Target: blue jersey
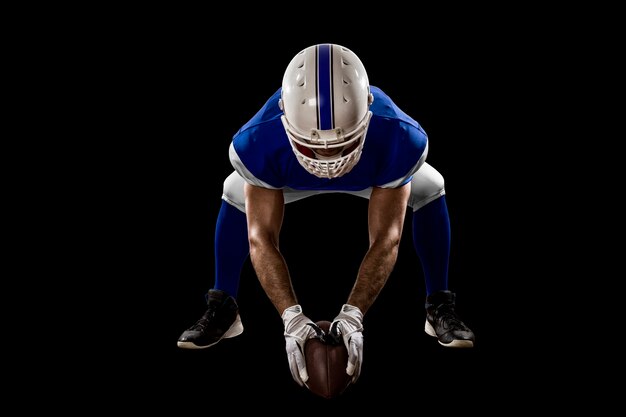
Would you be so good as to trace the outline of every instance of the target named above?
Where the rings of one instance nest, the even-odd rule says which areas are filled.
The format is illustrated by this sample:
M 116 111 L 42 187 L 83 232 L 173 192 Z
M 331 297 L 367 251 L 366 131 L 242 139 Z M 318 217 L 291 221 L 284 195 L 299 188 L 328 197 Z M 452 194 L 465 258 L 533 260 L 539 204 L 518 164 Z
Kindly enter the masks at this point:
M 259 186 L 278 189 L 287 187 L 300 190 L 334 190 L 357 191 L 373 186 L 389 188 L 399 187 L 410 181 L 413 175 L 425 161 L 428 145 L 427 135 L 419 124 L 397 107 L 389 97 L 379 88 L 371 86 L 370 90 L 375 98 L 369 109 L 373 112 L 360 160 L 351 171 L 338 178 L 319 178 L 306 171 L 297 160 L 280 119 L 283 113 L 277 104 L 281 94 L 281 88 L 270 98 L 254 117 L 243 126 L 234 136 L 230 148 L 230 157 L 232 165 L 246 181 Z

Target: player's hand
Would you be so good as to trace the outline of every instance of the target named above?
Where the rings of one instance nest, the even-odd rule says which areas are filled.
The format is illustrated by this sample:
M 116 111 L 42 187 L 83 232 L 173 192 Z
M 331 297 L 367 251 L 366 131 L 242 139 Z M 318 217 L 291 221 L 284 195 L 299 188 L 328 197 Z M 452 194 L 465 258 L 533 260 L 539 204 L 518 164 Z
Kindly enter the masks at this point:
M 286 341 L 286 349 L 291 373 L 294 380 L 302 387 L 309 379 L 304 356 L 304 347 L 306 340 L 316 336 L 315 325 L 311 320 L 302 313 L 302 309 L 300 305 L 295 305 L 284 310 L 282 317 L 284 325 L 284 334 Z
M 341 337 L 348 351 L 349 356 L 346 373 L 352 377 L 352 381 L 354 384 L 360 375 L 363 358 L 363 324 L 362 326 L 363 314 L 359 308 L 348 304 L 344 304 L 339 314 L 331 324 L 330 330 L 330 334 L 337 338 Z

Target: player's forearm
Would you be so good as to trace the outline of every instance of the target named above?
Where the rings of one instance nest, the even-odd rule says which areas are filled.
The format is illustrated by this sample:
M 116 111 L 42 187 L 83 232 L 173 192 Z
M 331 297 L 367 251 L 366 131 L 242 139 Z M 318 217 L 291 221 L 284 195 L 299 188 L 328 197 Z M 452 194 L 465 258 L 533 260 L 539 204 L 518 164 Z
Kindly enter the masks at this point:
M 347 303 L 358 307 L 364 314 L 371 306 L 384 286 L 392 271 L 396 262 L 399 248 L 399 240 L 386 239 L 379 241 L 373 243 L 362 261 L 355 284 L 348 299 Z
M 370 240 L 370 247 L 361 264 L 357 278 L 347 303 L 358 307 L 364 315 L 374 302 L 390 275 L 396 262 L 401 238 L 406 207 L 410 190 L 410 182 L 401 187 L 394 189 L 374 188 L 370 197 L 368 220 L 368 225 Z
M 268 297 L 280 314 L 287 308 L 297 304 L 286 263 L 278 248 L 278 244 L 284 209 L 283 190 L 268 189 L 245 183 L 244 189 L 246 197 L 246 213 L 248 224 L 248 235 L 250 246 L 250 257 L 257 276 Z
M 286 263 L 283 256 L 275 246 L 268 243 L 251 241 L 250 248 L 250 257 L 257 276 L 265 292 L 272 303 L 280 314 L 287 308 L 298 303 L 294 292 Z

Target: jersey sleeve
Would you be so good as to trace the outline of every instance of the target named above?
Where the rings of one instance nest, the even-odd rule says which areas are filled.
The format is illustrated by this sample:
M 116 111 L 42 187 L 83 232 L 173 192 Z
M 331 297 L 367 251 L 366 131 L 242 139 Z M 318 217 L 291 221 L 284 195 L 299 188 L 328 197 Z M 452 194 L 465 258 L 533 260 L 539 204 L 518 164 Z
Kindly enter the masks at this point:
M 285 148 L 289 147 L 285 131 L 280 120 L 282 112 L 279 107 L 280 88 L 270 98 L 258 112 L 234 135 L 229 148 L 229 158 L 233 167 L 246 182 L 261 187 L 272 189 L 279 189 L 285 187 Z
M 379 88 L 374 86 L 370 86 L 374 99 L 370 108 L 374 115 L 371 121 L 365 147 L 370 147 L 369 152 L 374 155 L 372 165 L 375 173 L 373 185 L 382 188 L 398 188 L 411 181 L 414 174 L 424 165 L 428 152 L 428 136 L 420 124 L 397 106 L 388 95 Z
M 428 143 L 427 141 L 423 152 L 421 156 L 405 175 L 390 182 L 378 186 L 381 188 L 398 188 L 402 186 L 411 181 L 413 176 L 421 167 L 424 163 L 426 159 L 428 151 Z
M 231 143 L 229 150 L 229 155 L 230 161 L 233 167 L 242 178 L 248 183 L 257 186 L 270 189 L 278 189 L 282 187 L 274 186 L 265 181 L 258 178 L 246 167 L 237 153 L 235 149 L 234 143 Z

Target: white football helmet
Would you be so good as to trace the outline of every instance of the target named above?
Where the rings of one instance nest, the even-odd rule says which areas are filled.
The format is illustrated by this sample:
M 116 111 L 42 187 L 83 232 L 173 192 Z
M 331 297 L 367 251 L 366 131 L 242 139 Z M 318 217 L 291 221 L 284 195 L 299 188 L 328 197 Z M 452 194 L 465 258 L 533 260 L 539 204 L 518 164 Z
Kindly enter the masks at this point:
M 367 131 L 372 114 L 369 107 L 373 100 L 366 71 L 360 59 L 350 49 L 334 44 L 319 44 L 304 49 L 293 58 L 283 76 L 281 99 L 279 105 L 284 114 L 281 119 L 292 147 L 300 164 L 310 173 L 321 178 L 334 178 L 342 176 L 351 170 L 360 159 Z

